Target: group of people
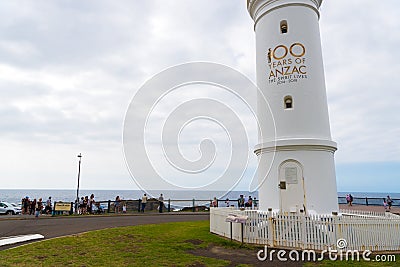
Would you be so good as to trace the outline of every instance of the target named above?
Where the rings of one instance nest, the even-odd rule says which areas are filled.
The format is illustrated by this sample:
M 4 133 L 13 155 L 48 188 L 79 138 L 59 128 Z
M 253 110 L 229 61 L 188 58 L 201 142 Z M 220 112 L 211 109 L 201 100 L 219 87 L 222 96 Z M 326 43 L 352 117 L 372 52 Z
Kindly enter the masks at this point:
M 240 195 L 239 199 L 238 197 L 238 207 L 241 208 L 256 208 L 257 206 L 257 200 L 255 197 L 254 200 L 251 196 L 247 197 L 243 195 Z
M 121 201 L 120 197 L 118 196 L 116 196 L 116 198 L 114 202 L 114 212 L 116 213 L 120 213 L 121 211 L 121 205 L 122 207 L 122 213 L 126 213 L 127 211 L 127 206 L 125 201 Z M 140 212 L 144 212 L 145 211 L 148 200 L 148 197 L 146 193 L 144 193 L 144 194 L 140 200 Z M 158 199 L 158 205 L 159 203 L 158 210 L 161 214 L 163 212 L 164 200 L 163 194 L 161 193 Z
M 159 203 L 158 209 L 159 213 L 163 213 L 164 199 L 162 192 L 158 198 L 158 205 Z M 139 211 L 143 212 L 145 211 L 146 203 L 147 205 L 148 198 L 146 194 L 146 193 L 142 196 L 141 203 L 141 210 Z
M 39 217 L 40 214 L 51 214 L 52 212 L 52 203 L 51 196 L 47 199 L 45 203 L 44 204 L 42 198 L 36 199 L 35 197 L 32 201 L 27 195 L 25 198 L 22 198 L 21 203 L 21 213 L 27 215 L 35 215 L 35 217 Z
M 390 198 L 389 194 L 386 199 L 383 200 L 383 204 L 386 211 L 386 209 L 391 209 L 393 202 L 394 201 Z
M 78 214 L 93 214 L 97 212 L 99 208 L 99 205 L 96 205 L 95 197 L 94 194 L 91 194 L 90 199 L 88 196 L 82 197 L 81 198 L 79 201 L 78 206 Z
M 393 201 L 389 195 L 388 194 L 386 198 L 383 198 L 383 205 L 386 211 L 386 209 L 391 209 L 392 205 L 393 205 Z M 351 194 L 347 194 L 346 197 L 347 204 L 350 206 L 352 206 L 353 202 L 353 196 Z
M 352 206 L 353 198 L 354 197 L 350 194 L 347 194 L 346 197 L 347 204 L 350 206 Z
M 254 196 L 254 200 L 251 196 L 247 197 L 243 195 L 240 195 L 237 201 L 239 209 L 240 208 L 257 208 L 258 205 L 257 200 Z M 211 200 L 211 207 L 218 207 L 218 201 L 216 197 L 215 196 L 212 202 Z M 226 207 L 229 207 L 234 206 L 230 204 L 230 201 L 228 197 L 224 202 L 225 202 Z

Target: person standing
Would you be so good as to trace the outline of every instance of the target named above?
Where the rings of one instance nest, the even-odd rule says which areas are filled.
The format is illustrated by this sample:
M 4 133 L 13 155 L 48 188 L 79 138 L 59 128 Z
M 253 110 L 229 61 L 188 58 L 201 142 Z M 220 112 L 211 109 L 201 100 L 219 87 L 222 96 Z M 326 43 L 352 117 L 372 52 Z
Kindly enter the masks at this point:
M 34 215 L 35 213 L 36 205 L 37 201 L 35 197 L 34 200 L 30 202 L 30 208 L 29 213 L 30 215 Z
M 114 211 L 115 213 L 119 213 L 120 209 L 120 198 L 121 197 L 117 196 L 114 203 Z
M 256 197 L 254 197 L 253 201 L 253 205 L 256 210 L 258 206 L 258 205 Z
M 92 214 L 93 214 L 94 209 L 95 205 L 95 198 L 94 194 L 91 194 L 89 201 L 88 210 L 89 213 Z
M 124 215 L 127 211 L 126 201 L 125 203 L 124 201 L 122 208 L 122 213 L 124 213 Z
M 51 197 L 50 195 L 47 201 L 46 200 L 46 205 L 45 210 L 46 214 L 48 214 L 52 213 L 52 204 Z
M 248 198 L 248 197 L 244 195 L 244 207 L 249 207 Z
M 389 209 L 390 210 L 393 203 L 393 201 L 388 194 L 386 201 Z
M 346 201 L 349 206 L 350 198 L 349 194 L 348 193 L 346 196 Z
M 37 202 L 36 201 L 35 210 L 35 217 L 38 218 L 42 210 L 43 206 L 42 202 L 42 198 L 39 198 Z
M 142 198 L 141 205 L 141 212 L 144 212 L 147 202 L 148 199 L 146 193 L 145 193 Z
M 248 202 L 248 207 L 252 208 L 253 206 L 253 200 L 251 196 L 249 196 L 248 200 L 247 204 Z
M 244 195 L 240 195 L 240 196 L 238 200 L 238 207 L 240 208 L 244 207 L 245 201 L 244 197 L 242 196 Z
M 79 202 L 79 214 L 82 215 L 84 214 L 85 205 L 84 204 L 84 197 L 81 197 L 80 201 Z
M 164 202 L 163 194 L 160 194 L 160 196 L 158 200 L 159 200 L 159 213 L 162 213 L 163 211 L 163 204 L 164 206 L 163 202 Z
M 29 208 L 30 204 L 29 201 L 29 197 L 27 196 L 23 199 L 22 200 L 22 204 L 23 202 L 22 209 L 22 213 L 25 214 L 29 214 Z
M 214 197 L 213 202 L 212 200 L 211 206 L 216 208 L 217 206 L 218 208 L 218 202 L 216 197 Z
M 349 206 L 352 206 L 353 198 L 354 197 L 350 194 L 347 194 L 346 196 L 346 200 Z
M 226 207 L 229 207 L 230 206 L 230 202 L 228 197 L 225 201 Z

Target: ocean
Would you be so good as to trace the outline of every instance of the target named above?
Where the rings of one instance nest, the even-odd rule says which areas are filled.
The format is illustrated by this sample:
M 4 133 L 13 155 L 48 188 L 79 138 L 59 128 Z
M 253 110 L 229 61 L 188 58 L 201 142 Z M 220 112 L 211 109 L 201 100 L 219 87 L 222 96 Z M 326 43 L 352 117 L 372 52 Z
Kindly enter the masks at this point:
M 237 200 L 240 195 L 250 196 L 258 198 L 258 192 L 236 191 L 232 191 L 228 193 L 224 191 L 170 191 L 152 190 L 150 196 L 151 197 L 158 198 L 161 193 L 163 194 L 165 200 L 171 199 L 172 200 L 187 200 L 185 201 L 172 202 L 176 205 L 180 203 L 185 206 L 190 206 L 194 198 L 197 204 L 208 203 L 215 197 L 219 199 L 224 199 L 228 198 L 232 200 Z M 50 196 L 52 197 L 52 201 L 73 202 L 76 198 L 76 190 L 69 189 L 4 189 L 0 191 L 0 201 L 4 201 L 12 203 L 20 203 L 22 199 L 27 196 L 32 200 L 41 198 L 45 201 Z M 141 198 L 144 192 L 140 190 L 79 190 L 79 197 L 86 196 L 95 195 L 95 200 L 100 201 L 115 200 L 116 196 L 118 196 L 123 200 L 135 200 Z
M 20 203 L 22 198 L 27 196 L 31 199 L 38 198 L 45 200 L 51 195 L 53 201 L 72 202 L 76 199 L 76 190 L 68 189 L 4 189 L 0 191 L 0 201 L 4 201 L 12 203 Z M 212 200 L 215 196 L 219 199 L 225 199 L 236 200 L 241 195 L 256 197 L 258 200 L 258 192 L 238 191 L 232 191 L 228 193 L 221 191 L 165 191 L 155 190 L 151 192 L 151 197 L 157 198 L 162 192 L 165 200 L 186 200 L 189 206 L 192 199 L 207 201 Z M 139 190 L 79 190 L 79 196 L 89 196 L 94 193 L 96 201 L 101 201 L 114 200 L 118 195 L 123 200 L 130 200 L 142 198 L 143 191 Z M 356 200 L 359 200 L 360 204 L 363 204 L 366 197 L 376 199 L 376 203 L 369 203 L 372 204 L 381 204 L 380 200 L 389 195 L 394 199 L 400 199 L 400 193 L 359 192 L 338 192 L 339 202 L 342 203 L 346 194 L 351 193 Z

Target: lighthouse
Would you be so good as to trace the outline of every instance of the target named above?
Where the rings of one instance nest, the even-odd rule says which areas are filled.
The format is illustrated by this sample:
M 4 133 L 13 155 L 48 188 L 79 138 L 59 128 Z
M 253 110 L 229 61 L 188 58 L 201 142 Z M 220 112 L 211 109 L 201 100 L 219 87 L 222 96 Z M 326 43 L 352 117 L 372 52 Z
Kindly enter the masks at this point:
M 260 128 L 259 143 L 254 149 L 259 161 L 257 177 L 259 186 L 259 208 L 264 211 L 270 208 L 284 212 L 300 212 L 326 214 L 338 210 L 338 206 L 334 156 L 337 146 L 331 139 L 319 27 L 320 7 L 322 0 L 247 0 L 247 8 L 254 22 L 254 29 L 256 37 L 256 64 L 257 84 L 260 90 L 259 97 L 265 98 L 270 106 L 265 108 L 265 101 L 258 101 L 258 116 Z

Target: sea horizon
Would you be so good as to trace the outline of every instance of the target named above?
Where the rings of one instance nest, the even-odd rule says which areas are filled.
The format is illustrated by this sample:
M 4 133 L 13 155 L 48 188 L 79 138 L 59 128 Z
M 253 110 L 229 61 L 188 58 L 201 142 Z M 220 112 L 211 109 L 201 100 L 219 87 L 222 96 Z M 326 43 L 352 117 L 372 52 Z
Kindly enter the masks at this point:
M 236 200 L 241 194 L 258 198 L 258 191 L 252 192 L 241 190 L 221 191 L 196 190 L 147 190 L 150 196 L 157 198 L 162 192 L 164 199 L 179 200 L 190 200 L 194 199 L 199 200 L 210 200 L 214 198 Z M 0 201 L 4 201 L 14 203 L 19 203 L 21 199 L 27 196 L 32 199 L 42 198 L 45 201 L 50 195 L 53 201 L 57 201 L 70 202 L 76 200 L 76 189 L 0 189 Z M 94 194 L 97 201 L 101 201 L 114 200 L 117 195 L 123 200 L 140 199 L 145 191 L 138 189 L 79 189 L 79 197 L 86 196 Z M 337 192 L 338 197 L 344 197 L 350 193 L 356 198 L 384 198 L 388 195 L 395 199 L 400 199 L 400 193 L 390 192 L 373 192 L 351 191 L 342 192 L 341 190 Z

